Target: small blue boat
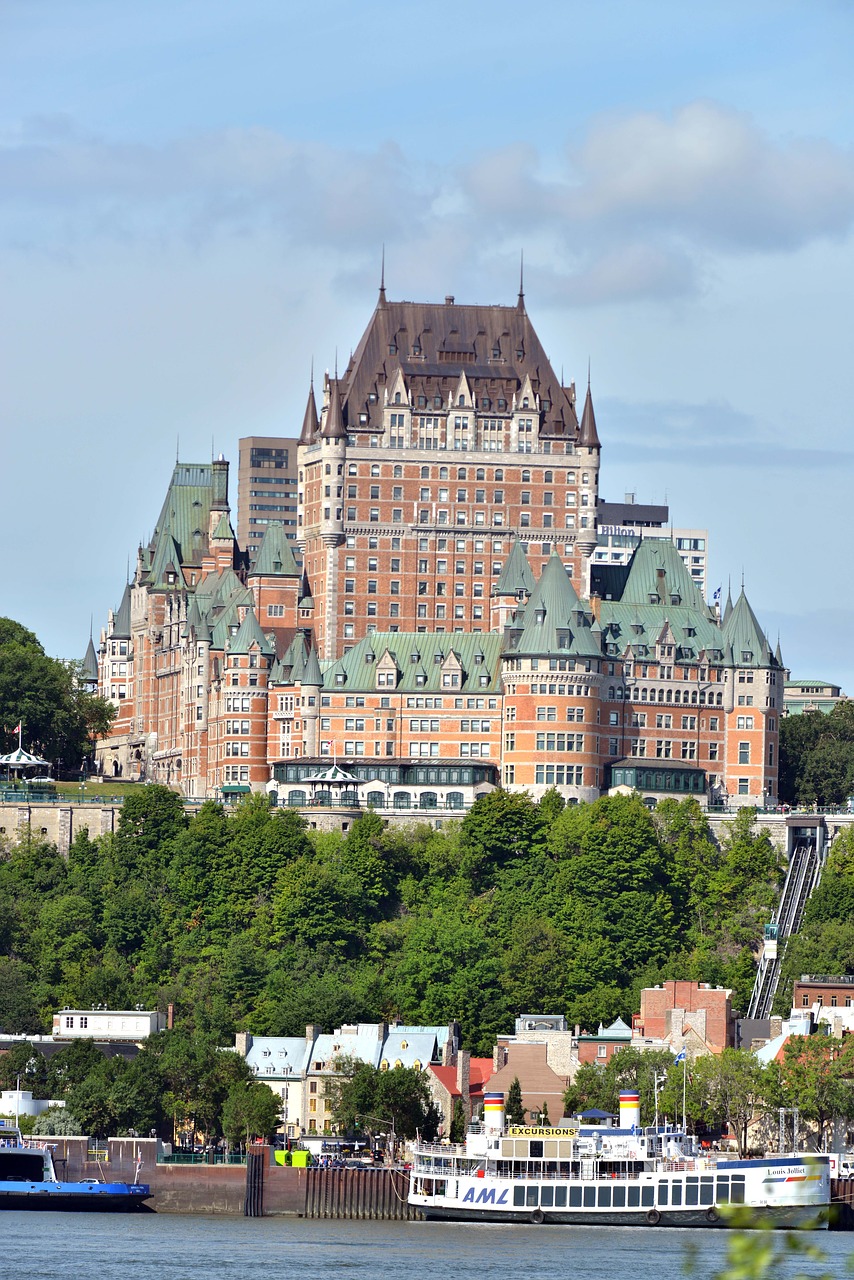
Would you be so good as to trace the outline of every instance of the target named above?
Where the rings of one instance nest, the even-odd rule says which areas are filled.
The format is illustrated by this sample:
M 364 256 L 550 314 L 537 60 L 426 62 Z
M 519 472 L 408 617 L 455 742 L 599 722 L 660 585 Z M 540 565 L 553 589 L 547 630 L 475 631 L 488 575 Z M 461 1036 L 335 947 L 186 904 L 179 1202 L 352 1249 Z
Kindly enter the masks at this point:
M 45 1142 L 24 1138 L 19 1129 L 0 1122 L 0 1209 L 64 1211 L 135 1212 L 152 1209 L 146 1202 L 151 1198 L 150 1185 L 138 1182 L 139 1167 L 134 1183 L 100 1181 L 91 1179 L 76 1182 L 57 1180 L 50 1146 Z

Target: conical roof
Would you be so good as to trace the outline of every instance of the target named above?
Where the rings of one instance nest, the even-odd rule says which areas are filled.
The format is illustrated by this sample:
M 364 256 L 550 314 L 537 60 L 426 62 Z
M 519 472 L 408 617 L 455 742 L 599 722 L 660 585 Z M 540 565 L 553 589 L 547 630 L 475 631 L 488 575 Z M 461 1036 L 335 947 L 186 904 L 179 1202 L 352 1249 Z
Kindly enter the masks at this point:
M 590 656 L 600 654 L 600 645 L 593 633 L 584 609 L 561 559 L 553 552 L 526 606 L 524 619 L 514 652 L 535 654 L 570 653 Z
M 213 534 L 214 539 L 234 541 L 235 535 L 230 520 L 228 511 L 224 511 Z
M 772 657 L 769 643 L 742 589 L 723 630 L 725 639 L 732 649 L 734 664 L 738 666 L 760 666 L 769 665 Z
M 330 439 L 346 439 L 347 433 L 343 420 L 338 378 L 330 379 L 330 399 L 325 421 L 320 433 L 323 438 Z
M 263 632 L 254 611 L 250 609 L 246 614 L 237 633 L 231 641 L 228 647 L 231 654 L 247 654 L 253 645 L 257 645 L 262 654 L 270 656 L 275 653 L 275 647 Z
M 498 596 L 517 596 L 521 590 L 529 597 L 535 589 L 535 580 L 522 544 L 519 540 L 514 540 L 507 560 L 503 567 L 491 594 Z
M 112 628 L 110 634 L 110 639 L 131 639 L 131 610 L 130 585 L 126 584 L 119 608 L 114 616 Z
M 322 687 L 323 683 L 323 679 L 316 651 L 312 645 L 309 649 L 301 675 L 301 682 L 302 686 Z
M 313 381 L 311 382 L 299 443 L 305 445 L 313 443 L 317 435 L 319 424 L 316 406 Z
M 578 442 L 580 446 L 600 449 L 600 442 L 597 430 L 590 386 L 588 383 Z
M 83 675 L 86 680 L 90 682 L 97 682 L 98 678 L 98 663 L 92 637 L 90 636 L 87 648 L 83 660 Z
M 287 538 L 284 525 L 280 522 L 270 522 L 267 526 L 255 560 L 250 571 L 250 575 L 279 576 L 296 577 L 300 572 L 296 564 L 290 544 Z

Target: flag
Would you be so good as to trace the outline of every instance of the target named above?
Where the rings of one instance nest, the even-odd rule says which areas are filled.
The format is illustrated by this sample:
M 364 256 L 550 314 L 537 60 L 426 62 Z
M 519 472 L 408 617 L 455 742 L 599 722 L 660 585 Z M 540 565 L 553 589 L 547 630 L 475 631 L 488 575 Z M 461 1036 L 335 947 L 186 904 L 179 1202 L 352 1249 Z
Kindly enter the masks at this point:
M 722 591 L 722 587 L 720 586 L 713 592 L 713 603 L 716 603 L 720 601 Z
M 19 722 L 17 726 L 13 729 L 12 734 L 20 734 L 22 729 L 22 722 Z
M 674 1057 L 674 1063 L 686 1062 L 686 1051 L 684 1048 Z

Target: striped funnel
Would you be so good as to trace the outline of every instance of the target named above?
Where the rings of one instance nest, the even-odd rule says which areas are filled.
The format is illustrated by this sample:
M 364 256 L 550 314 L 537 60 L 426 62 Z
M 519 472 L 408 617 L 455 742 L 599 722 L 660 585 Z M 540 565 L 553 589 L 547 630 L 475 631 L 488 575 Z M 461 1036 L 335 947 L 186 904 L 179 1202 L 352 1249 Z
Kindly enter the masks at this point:
M 638 1089 L 621 1090 L 619 1095 L 620 1123 L 620 1128 L 631 1128 L 635 1126 L 640 1127 L 640 1101 Z
M 504 1096 L 503 1092 L 484 1092 L 484 1124 L 487 1132 L 498 1133 L 503 1132 L 505 1123 Z

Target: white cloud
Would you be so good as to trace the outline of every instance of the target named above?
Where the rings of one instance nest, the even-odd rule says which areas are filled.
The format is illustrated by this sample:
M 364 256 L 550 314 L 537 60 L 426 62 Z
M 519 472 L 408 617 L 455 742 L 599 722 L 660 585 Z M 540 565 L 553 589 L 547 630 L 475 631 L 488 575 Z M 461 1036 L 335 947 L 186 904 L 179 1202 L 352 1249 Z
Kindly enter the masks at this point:
M 818 139 L 774 140 L 743 115 L 711 102 L 694 102 L 667 116 L 648 113 L 595 119 L 584 138 L 557 162 L 520 143 L 480 154 L 465 165 L 423 165 L 393 141 L 365 151 L 296 142 L 269 128 L 232 128 L 157 146 L 80 136 L 65 119 L 37 119 L 6 138 L 0 150 L 0 214 L 7 244 L 37 252 L 73 251 L 92 238 L 201 242 L 216 233 L 248 238 L 272 231 L 290 246 L 375 256 L 380 242 L 392 244 L 401 258 L 420 258 L 426 243 L 441 255 L 430 263 L 435 273 L 504 253 L 510 244 L 526 245 L 532 275 L 547 296 L 577 305 L 690 296 L 705 284 L 714 256 L 794 251 L 817 238 L 846 235 L 854 220 L 854 159 L 850 151 Z

